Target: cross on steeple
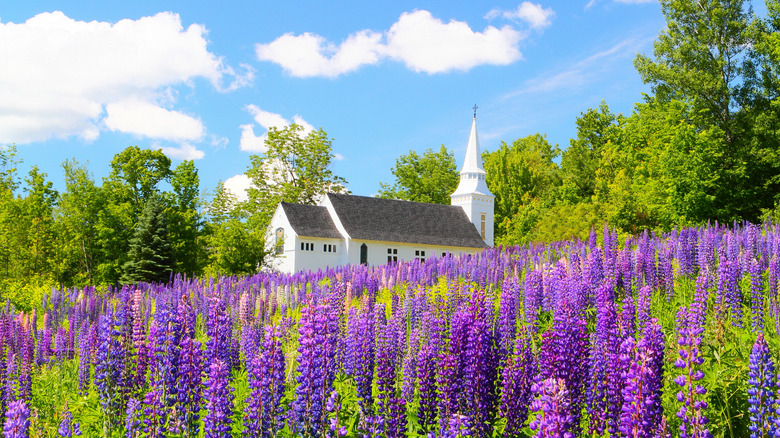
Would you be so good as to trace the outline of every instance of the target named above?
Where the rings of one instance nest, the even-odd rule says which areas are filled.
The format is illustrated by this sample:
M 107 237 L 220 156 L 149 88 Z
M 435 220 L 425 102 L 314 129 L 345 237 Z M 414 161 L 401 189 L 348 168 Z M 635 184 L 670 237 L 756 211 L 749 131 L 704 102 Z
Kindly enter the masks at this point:
M 476 114 L 478 106 L 475 104 L 473 108 L 474 112 L 474 118 L 476 118 Z

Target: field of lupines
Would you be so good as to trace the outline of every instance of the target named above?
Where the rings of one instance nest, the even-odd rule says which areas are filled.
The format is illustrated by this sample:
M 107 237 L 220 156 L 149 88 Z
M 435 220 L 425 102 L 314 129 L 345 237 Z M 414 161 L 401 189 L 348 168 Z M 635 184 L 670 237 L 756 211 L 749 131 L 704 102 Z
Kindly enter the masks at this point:
M 696 227 L 658 236 L 646 233 L 618 244 L 617 235 L 607 230 L 583 242 L 563 242 L 545 246 L 491 249 L 472 257 L 450 257 L 375 267 L 354 266 L 297 275 L 261 274 L 249 277 L 174 281 L 168 285 L 144 285 L 100 292 L 93 289 L 54 291 L 42 301 L 43 311 L 20 312 L 7 305 L 0 315 L 0 375 L 3 430 L 6 437 L 104 436 L 109 437 L 401 437 L 579 436 L 642 437 L 776 437 L 780 409 L 774 361 L 778 356 L 778 290 L 780 279 L 780 224 Z

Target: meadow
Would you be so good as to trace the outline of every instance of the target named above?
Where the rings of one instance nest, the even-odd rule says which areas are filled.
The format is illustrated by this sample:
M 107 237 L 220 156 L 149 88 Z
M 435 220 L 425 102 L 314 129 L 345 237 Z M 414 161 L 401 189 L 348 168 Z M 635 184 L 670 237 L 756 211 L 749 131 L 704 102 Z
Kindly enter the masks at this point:
M 773 437 L 778 430 L 778 391 L 774 362 L 778 355 L 778 290 L 780 279 L 780 224 L 746 225 L 691 227 L 664 234 L 620 237 L 608 228 L 583 241 L 489 249 L 477 255 L 375 266 L 350 266 L 319 272 L 196 279 L 175 278 L 168 284 L 141 284 L 119 288 L 54 290 L 30 311 L 17 311 L 9 301 L 0 314 L 0 374 L 3 429 L 6 437 L 86 436 L 91 437 L 523 437 L 609 436 L 614 437 Z

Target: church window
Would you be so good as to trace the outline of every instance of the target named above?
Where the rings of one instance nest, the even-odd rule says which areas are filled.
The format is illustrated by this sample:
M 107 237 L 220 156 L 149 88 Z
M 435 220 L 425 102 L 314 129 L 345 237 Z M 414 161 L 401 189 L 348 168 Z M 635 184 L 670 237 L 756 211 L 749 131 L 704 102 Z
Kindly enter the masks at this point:
M 396 248 L 387 248 L 387 262 L 389 263 L 398 261 L 398 249 Z
M 336 251 L 336 245 L 334 244 L 324 244 L 323 247 L 323 251 L 327 253 L 335 253 Z
M 481 212 L 480 216 L 481 220 L 480 231 L 481 238 L 484 240 L 486 237 L 486 214 Z
M 276 229 L 275 236 L 275 254 L 279 255 L 283 253 L 284 249 L 284 229 L 280 227 Z
M 425 260 L 425 250 L 415 250 L 415 259 L 421 262 L 424 262 Z
M 368 253 L 368 249 L 367 244 L 363 243 L 360 248 L 360 264 L 366 265 L 367 263 Z
M 314 243 L 308 242 L 301 242 L 301 250 L 310 252 L 314 251 Z

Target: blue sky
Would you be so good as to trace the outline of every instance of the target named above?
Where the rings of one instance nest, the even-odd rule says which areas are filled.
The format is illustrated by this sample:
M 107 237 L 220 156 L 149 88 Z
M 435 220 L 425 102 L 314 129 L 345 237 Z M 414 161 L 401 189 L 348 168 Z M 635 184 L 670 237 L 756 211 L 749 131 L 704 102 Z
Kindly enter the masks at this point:
M 381 182 L 392 182 L 391 169 L 399 155 L 444 145 L 454 150 L 459 167 L 465 151 L 474 103 L 478 105 L 478 125 L 482 150 L 494 150 L 499 144 L 539 132 L 564 149 L 575 134 L 575 118 L 604 99 L 615 112 L 628 113 L 647 89 L 631 65 L 636 53 L 651 54 L 653 41 L 665 24 L 657 1 L 594 0 L 462 2 L 401 0 L 392 2 L 257 2 L 170 2 L 148 1 L 120 2 L 6 2 L 0 9 L 0 144 L 16 143 L 25 170 L 37 164 L 61 191 L 64 187 L 61 163 L 70 157 L 85 163 L 98 179 L 106 175 L 111 158 L 129 145 L 162 149 L 176 161 L 193 158 L 200 173 L 202 189 L 211 190 L 222 180 L 238 191 L 251 154 L 262 152 L 262 139 L 268 127 L 293 122 L 325 130 L 333 140 L 334 172 L 346 179 L 353 194 L 375 195 Z

